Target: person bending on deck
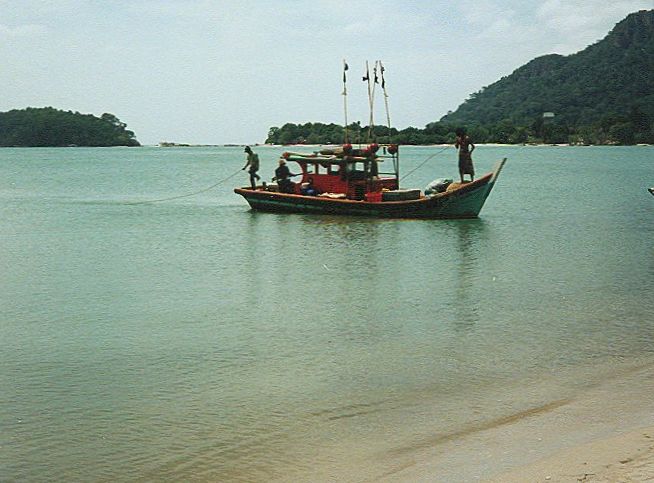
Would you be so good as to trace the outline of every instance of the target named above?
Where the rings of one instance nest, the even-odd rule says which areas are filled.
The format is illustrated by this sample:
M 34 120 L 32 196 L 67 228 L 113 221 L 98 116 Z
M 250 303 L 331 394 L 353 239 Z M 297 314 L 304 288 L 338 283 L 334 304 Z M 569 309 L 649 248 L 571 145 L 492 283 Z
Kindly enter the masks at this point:
M 315 186 L 312 177 L 309 177 L 306 184 L 303 184 L 302 188 L 301 189 L 301 194 L 307 196 L 317 196 L 321 193 L 320 192 Z
M 294 183 L 289 179 L 293 176 L 297 176 L 295 174 L 291 173 L 284 159 L 279 159 L 279 167 L 275 171 L 275 176 L 272 181 L 276 180 L 279 187 L 279 191 L 283 193 L 295 193 Z
M 253 190 L 256 189 L 256 181 L 260 180 L 260 177 L 257 173 L 260 164 L 258 155 L 252 151 L 250 147 L 246 146 L 243 152 L 247 153 L 247 158 L 246 163 L 242 170 L 245 170 L 249 166 L 250 183 Z
M 456 139 L 455 146 L 459 151 L 459 171 L 461 182 L 462 184 L 464 181 L 464 175 L 466 174 L 470 175 L 471 182 L 474 180 L 474 169 L 471 154 L 474 151 L 475 147 L 466 133 L 464 128 L 458 128 L 456 131 Z

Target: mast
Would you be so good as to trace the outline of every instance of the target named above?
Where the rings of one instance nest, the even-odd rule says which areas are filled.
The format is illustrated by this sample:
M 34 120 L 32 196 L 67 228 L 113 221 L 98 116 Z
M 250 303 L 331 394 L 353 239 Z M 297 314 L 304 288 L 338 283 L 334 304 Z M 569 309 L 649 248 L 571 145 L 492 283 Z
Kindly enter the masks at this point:
M 343 90 L 342 94 L 344 99 L 344 144 L 349 144 L 348 127 L 348 122 L 347 99 L 346 72 L 349 68 L 345 59 L 343 59 Z
M 381 85 L 383 93 L 386 113 L 388 130 L 388 144 L 391 145 L 391 137 L 392 131 L 390 115 L 388 99 L 388 94 L 386 88 L 385 78 L 384 76 L 385 68 L 380 60 L 379 62 L 381 79 Z M 393 164 L 395 172 L 396 178 L 398 181 L 398 189 L 399 187 L 399 152 L 397 151 L 392 154 Z
M 367 83 L 368 96 L 369 104 L 369 125 L 367 141 L 369 144 L 372 136 L 373 116 L 374 89 L 374 82 L 371 87 L 369 64 L 366 60 L 366 71 L 365 75 L 362 80 Z M 375 64 L 375 71 L 376 69 L 376 62 Z
M 377 74 L 378 64 L 379 61 L 375 61 L 373 69 L 373 75 L 372 90 L 370 100 L 370 123 L 369 127 L 370 131 L 369 136 L 369 142 L 374 140 L 373 133 L 374 135 L 374 103 L 376 83 L 377 84 L 379 83 Z
M 386 88 L 384 75 L 385 69 L 381 61 L 379 61 L 381 80 L 381 85 L 383 93 L 385 106 L 388 130 L 388 144 L 391 144 L 391 124 L 389 108 L 388 99 L 388 94 Z

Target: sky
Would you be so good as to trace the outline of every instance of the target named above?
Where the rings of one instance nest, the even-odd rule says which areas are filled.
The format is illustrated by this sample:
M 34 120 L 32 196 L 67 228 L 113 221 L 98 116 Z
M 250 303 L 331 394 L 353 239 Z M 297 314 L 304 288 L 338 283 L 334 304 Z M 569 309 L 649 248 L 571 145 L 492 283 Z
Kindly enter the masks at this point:
M 384 62 L 391 123 L 395 128 L 422 127 L 455 109 L 471 94 L 500 79 L 537 56 L 554 53 L 570 55 L 603 38 L 625 16 L 641 9 L 654 9 L 654 0 L 461 0 L 457 1 L 317 0 L 238 1 L 201 0 L 0 0 L 0 111 L 47 106 L 99 116 L 108 111 L 127 124 L 142 144 L 156 144 L 163 141 L 196 144 L 263 143 L 270 127 L 304 122 L 344 123 L 343 60 L 348 60 L 348 122 L 368 123 L 369 109 L 366 83 L 361 81 L 366 62 Z M 377 90 L 374 111 L 376 124 L 387 123 L 383 98 Z

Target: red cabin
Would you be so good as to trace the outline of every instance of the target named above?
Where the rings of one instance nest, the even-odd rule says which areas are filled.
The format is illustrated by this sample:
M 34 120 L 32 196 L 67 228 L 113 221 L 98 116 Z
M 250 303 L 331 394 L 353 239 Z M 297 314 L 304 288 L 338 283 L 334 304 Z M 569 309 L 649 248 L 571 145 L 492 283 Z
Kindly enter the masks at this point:
M 354 149 L 349 145 L 333 149 L 326 149 L 310 154 L 293 153 L 287 152 L 281 156 L 288 162 L 294 162 L 300 166 L 302 179 L 294 185 L 295 194 L 302 194 L 302 188 L 312 181 L 312 186 L 320 193 L 342 194 L 348 199 L 357 200 L 380 201 L 382 190 L 396 190 L 399 186 L 399 155 L 397 145 L 382 145 L 372 144 L 364 149 Z M 393 171 L 386 171 L 389 167 Z

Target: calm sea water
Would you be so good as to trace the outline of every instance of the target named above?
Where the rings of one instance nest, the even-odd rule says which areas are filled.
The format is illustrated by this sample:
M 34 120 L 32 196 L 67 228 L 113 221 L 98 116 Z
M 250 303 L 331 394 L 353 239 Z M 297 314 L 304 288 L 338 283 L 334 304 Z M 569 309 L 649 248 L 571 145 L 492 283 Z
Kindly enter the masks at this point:
M 593 383 L 654 358 L 654 199 L 645 189 L 654 184 L 654 147 L 500 147 L 480 146 L 474 154 L 477 173 L 487 172 L 500 157 L 510 158 L 479 219 L 460 221 L 383 220 L 254 213 L 231 188 L 248 183 L 244 172 L 197 196 L 151 204 L 129 204 L 198 191 L 236 173 L 244 163 L 242 148 L 0 149 L 0 481 L 214 480 L 219 481 L 307 480 L 377 478 L 417 447 L 490 426 L 494 422 L 574 395 Z M 450 149 L 437 155 L 404 181 L 406 186 L 424 187 L 432 178 L 456 176 L 455 153 Z M 442 148 L 406 148 L 401 152 L 405 174 Z M 260 147 L 263 173 L 271 175 L 281 149 Z

